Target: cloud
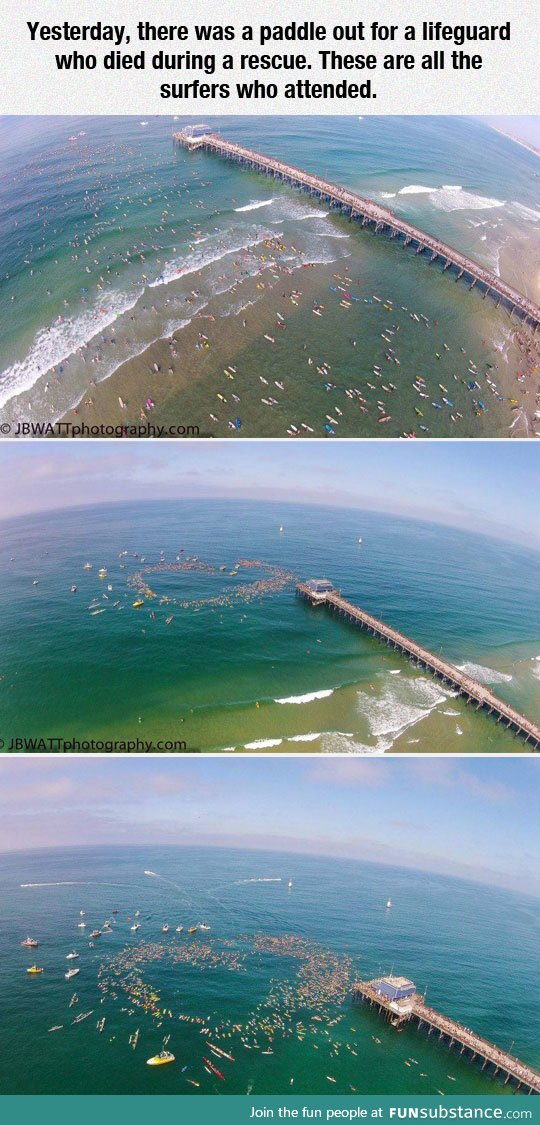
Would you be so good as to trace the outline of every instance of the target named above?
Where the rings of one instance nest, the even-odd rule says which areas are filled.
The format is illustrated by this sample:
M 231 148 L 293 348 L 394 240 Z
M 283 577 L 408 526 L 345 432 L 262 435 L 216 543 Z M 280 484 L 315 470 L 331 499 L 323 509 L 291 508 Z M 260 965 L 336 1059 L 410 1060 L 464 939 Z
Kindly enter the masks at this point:
M 463 793 L 473 797 L 496 803 L 513 803 L 516 799 L 516 792 L 508 785 L 488 777 L 482 778 L 452 759 L 430 758 L 425 757 L 411 760 L 407 763 L 407 767 L 411 774 L 424 784 L 436 785 L 459 790 Z
M 359 759 L 355 758 L 347 759 L 336 757 L 329 760 L 324 760 L 308 767 L 307 779 L 314 782 L 322 782 L 327 785 L 370 787 L 385 784 L 388 776 L 381 767 L 381 758 L 374 760 L 363 758 Z

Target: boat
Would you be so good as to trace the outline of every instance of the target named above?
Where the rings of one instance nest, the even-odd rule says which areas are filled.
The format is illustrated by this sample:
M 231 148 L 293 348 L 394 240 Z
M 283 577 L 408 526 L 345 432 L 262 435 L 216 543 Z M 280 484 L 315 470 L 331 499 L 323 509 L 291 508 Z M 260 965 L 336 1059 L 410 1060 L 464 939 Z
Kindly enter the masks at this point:
M 139 608 L 143 606 L 144 604 L 144 600 L 140 599 L 133 602 L 133 607 L 135 608 Z
M 134 1050 L 137 1046 L 140 1032 L 138 1027 L 135 1032 L 130 1035 L 129 1044 Z
M 82 1013 L 78 1016 L 72 1022 L 73 1025 L 81 1022 L 88 1017 L 93 1014 L 93 1010 L 84 1013 Z
M 131 930 L 133 931 L 137 931 L 140 927 L 139 923 L 135 923 L 131 926 Z
M 105 568 L 101 568 L 98 572 L 98 578 L 103 579 L 107 577 L 107 569 Z
M 198 928 L 202 931 L 209 931 L 211 927 L 206 924 L 199 924 L 199 926 Z
M 44 971 L 42 967 L 38 967 L 37 965 L 33 965 L 26 970 L 28 974 L 35 975 L 41 974 Z
M 80 973 L 80 969 L 78 968 L 72 968 L 67 971 L 64 975 L 66 980 L 69 980 Z
M 80 922 L 77 924 L 78 928 L 86 928 L 86 923 L 84 922 Z
M 389 909 L 392 907 L 392 901 L 389 897 L 386 903 L 386 908 Z
M 73 593 L 77 592 L 77 587 L 76 585 L 72 585 L 71 588 L 71 592 Z
M 203 1061 L 210 1070 L 223 1081 L 225 1081 L 225 1078 L 219 1070 L 213 1065 L 211 1061 L 203 1056 Z
M 97 1030 L 101 1033 L 103 1032 L 106 1020 L 106 1016 L 103 1016 L 99 1021 L 98 1019 L 96 1026 Z
M 83 569 L 88 571 L 93 569 L 93 564 L 86 562 L 84 565 Z
M 102 932 L 99 930 L 95 930 L 91 932 L 90 937 L 91 938 L 93 939 L 102 936 Z
M 196 926 L 194 926 L 188 929 L 188 933 L 191 934 L 196 932 L 198 927 Z
M 63 1025 L 56 1025 L 48 1029 L 49 1032 L 53 1032 L 59 1030 L 63 1028 Z
M 176 927 L 176 931 L 175 932 L 179 933 L 183 931 L 183 925 L 180 925 Z
M 147 1060 L 147 1065 L 152 1066 L 161 1066 L 175 1061 L 175 1056 L 171 1052 L 162 1050 L 158 1053 Z
M 21 942 L 21 946 L 28 948 L 37 948 L 39 944 L 38 941 L 30 937 L 28 937 Z
M 293 886 L 293 884 L 292 880 L 289 880 L 288 883 L 288 887 L 290 890 Z
M 163 933 L 167 933 L 169 930 L 169 924 L 165 923 L 162 927 L 162 931 Z
M 75 959 L 79 957 L 79 953 L 72 951 L 66 955 L 66 959 Z

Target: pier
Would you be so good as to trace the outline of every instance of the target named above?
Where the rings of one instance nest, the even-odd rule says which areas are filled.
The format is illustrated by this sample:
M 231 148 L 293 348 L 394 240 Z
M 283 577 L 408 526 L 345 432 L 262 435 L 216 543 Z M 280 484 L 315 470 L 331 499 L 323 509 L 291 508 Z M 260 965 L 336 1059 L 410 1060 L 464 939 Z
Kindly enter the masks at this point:
M 464 280 L 471 290 L 477 286 L 483 297 L 489 296 L 507 309 L 511 317 L 515 315 L 535 333 L 540 323 L 540 309 L 536 304 L 493 273 L 436 238 L 396 215 L 389 209 L 309 173 L 271 157 L 264 156 L 252 150 L 225 140 L 202 126 L 191 126 L 173 134 L 174 142 L 190 151 L 201 149 L 233 161 L 245 168 L 266 175 L 300 190 L 319 202 L 357 222 L 399 242 L 405 247 L 411 247 L 417 255 L 425 254 L 428 264 L 439 263 L 444 274 L 454 276 L 456 281 Z
M 325 579 L 314 579 L 307 582 L 297 582 L 296 595 L 314 606 L 325 605 L 339 616 L 390 646 L 396 651 L 408 657 L 415 667 L 425 669 L 475 707 L 477 711 L 483 710 L 524 740 L 536 752 L 540 745 L 540 728 L 496 695 L 485 686 L 455 666 L 435 655 L 406 636 L 348 601 Z
M 540 1093 L 540 1074 L 516 1057 L 505 1051 L 455 1020 L 442 1014 L 425 1003 L 425 998 L 418 994 L 413 983 L 405 979 L 390 976 L 367 982 L 359 981 L 353 987 L 353 1001 L 362 1001 L 377 1009 L 394 1027 L 399 1028 L 409 1021 L 431 1036 L 434 1032 L 441 1043 L 471 1062 L 476 1062 L 482 1070 L 494 1077 L 501 1077 L 505 1085 L 511 1084 L 515 1092 L 526 1094 Z

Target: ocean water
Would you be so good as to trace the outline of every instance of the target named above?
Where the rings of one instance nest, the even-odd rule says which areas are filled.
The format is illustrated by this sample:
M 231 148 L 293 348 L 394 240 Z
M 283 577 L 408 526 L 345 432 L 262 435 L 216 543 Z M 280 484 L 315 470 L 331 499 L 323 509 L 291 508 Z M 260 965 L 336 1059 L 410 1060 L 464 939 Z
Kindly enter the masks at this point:
M 536 970 L 537 900 L 496 888 L 423 872 L 324 857 L 213 848 L 142 848 L 132 845 L 3 854 L 0 878 L 3 906 L 0 927 L 0 978 L 2 986 L 0 1083 L 4 1093 L 116 1093 L 259 1094 L 282 1093 L 510 1094 L 511 1089 L 410 1026 L 398 1033 L 374 1011 L 352 1002 L 352 985 L 358 976 L 368 979 L 391 970 L 410 977 L 434 1007 L 451 1016 L 536 1067 L 540 1066 L 535 999 L 529 983 Z M 156 1070 L 145 1066 L 167 1037 L 176 1063 Z M 112 928 L 90 945 L 89 934 L 109 918 Z M 25 950 L 19 944 L 28 934 L 40 942 L 37 950 Z M 225 1080 L 205 1071 L 203 1059 L 209 1058 Z M 65 982 L 64 973 L 73 964 L 81 969 L 77 978 Z M 211 928 L 189 936 L 187 928 L 202 922 Z M 35 962 L 44 974 L 32 977 L 24 970 Z M 208 1040 L 233 1058 L 212 1055 Z M 138 1046 L 133 1050 L 128 1039 L 139 1028 Z M 73 1019 L 89 1011 L 91 1015 L 74 1026 Z M 71 950 L 80 953 L 76 961 L 65 960 Z M 140 930 L 131 931 L 137 909 Z M 87 929 L 78 928 L 83 910 Z M 104 1016 L 103 1032 L 95 1025 Z M 384 908 L 390 894 L 394 907 Z
M 4 118 L 0 125 L 0 152 L 8 169 L 0 184 L 0 417 L 7 422 L 56 420 L 90 399 L 82 413 L 86 421 L 138 421 L 142 409 L 160 424 L 186 423 L 227 436 L 283 435 L 303 427 L 306 434 L 376 434 L 491 435 L 534 426 L 530 413 L 520 410 L 527 379 L 515 380 L 524 363 L 514 346 L 509 316 L 413 256 L 333 215 L 290 189 L 209 156 L 173 149 L 172 132 L 182 123 L 172 118 L 53 118 Z M 208 121 L 229 138 L 285 159 L 380 201 L 494 270 L 538 300 L 538 160 L 531 153 L 474 120 L 457 118 L 223 118 Z M 411 385 L 418 374 L 428 382 L 425 406 Z M 356 300 L 343 309 L 336 273 Z M 381 429 L 376 399 L 383 402 L 390 421 Z M 345 392 L 356 388 L 366 401 L 365 411 Z M 236 367 L 235 385 L 224 376 L 224 364 Z M 176 355 L 171 357 L 168 340 L 177 333 Z M 321 316 L 313 316 L 313 303 L 325 306 Z M 198 331 L 208 337 L 210 348 L 202 347 Z M 150 374 L 156 361 L 164 375 Z M 391 347 L 399 363 L 384 356 Z
M 348 598 L 452 662 L 464 666 L 536 722 L 540 720 L 540 555 L 524 547 L 443 526 L 355 510 L 246 502 L 141 500 L 137 503 L 100 505 L 4 521 L 0 543 L 0 715 L 6 749 L 13 737 L 180 739 L 193 751 L 349 752 L 521 752 L 525 745 L 402 658 L 322 608 L 313 609 L 295 597 L 295 579 L 328 576 Z

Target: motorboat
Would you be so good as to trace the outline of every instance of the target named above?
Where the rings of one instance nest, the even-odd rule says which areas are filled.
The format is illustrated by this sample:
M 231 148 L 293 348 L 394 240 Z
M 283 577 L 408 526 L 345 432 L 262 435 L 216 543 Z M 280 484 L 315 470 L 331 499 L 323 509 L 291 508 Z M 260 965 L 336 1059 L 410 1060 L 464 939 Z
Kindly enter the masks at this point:
M 148 1066 L 161 1066 L 175 1061 L 175 1055 L 168 1051 L 163 1050 L 146 1061 Z

